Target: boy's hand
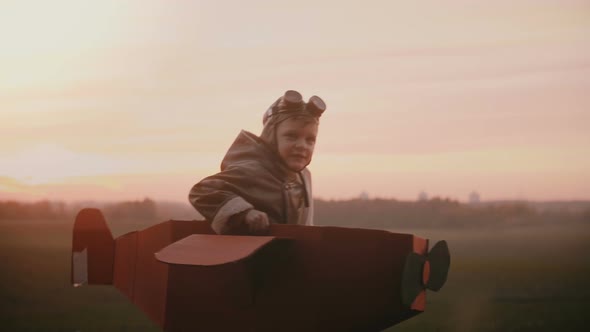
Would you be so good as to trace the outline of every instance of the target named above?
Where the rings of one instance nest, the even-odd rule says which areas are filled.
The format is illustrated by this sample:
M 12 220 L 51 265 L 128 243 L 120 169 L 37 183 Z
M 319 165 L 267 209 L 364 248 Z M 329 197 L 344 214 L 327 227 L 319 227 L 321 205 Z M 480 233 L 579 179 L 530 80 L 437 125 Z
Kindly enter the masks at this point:
M 267 234 L 269 227 L 269 220 L 267 214 L 263 212 L 258 210 L 252 209 L 246 215 L 244 220 L 248 227 L 251 234 L 258 235 Z

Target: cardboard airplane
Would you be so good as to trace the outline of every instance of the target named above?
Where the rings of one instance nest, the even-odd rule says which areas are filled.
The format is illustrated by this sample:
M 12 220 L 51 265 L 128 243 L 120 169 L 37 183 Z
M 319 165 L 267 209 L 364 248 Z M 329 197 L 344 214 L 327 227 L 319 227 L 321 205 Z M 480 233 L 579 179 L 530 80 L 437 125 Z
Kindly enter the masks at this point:
M 216 235 L 205 220 L 182 221 L 169 220 L 140 231 L 131 232 L 114 239 L 99 209 L 82 209 L 76 217 L 73 233 L 71 282 L 76 286 L 84 284 L 113 284 L 165 331 L 381 331 L 425 310 L 426 289 L 438 291 L 446 281 L 450 258 L 446 241 L 440 241 L 428 252 L 428 240 L 409 234 L 398 234 L 387 231 L 333 227 L 286 225 L 271 225 L 269 236 L 234 236 Z

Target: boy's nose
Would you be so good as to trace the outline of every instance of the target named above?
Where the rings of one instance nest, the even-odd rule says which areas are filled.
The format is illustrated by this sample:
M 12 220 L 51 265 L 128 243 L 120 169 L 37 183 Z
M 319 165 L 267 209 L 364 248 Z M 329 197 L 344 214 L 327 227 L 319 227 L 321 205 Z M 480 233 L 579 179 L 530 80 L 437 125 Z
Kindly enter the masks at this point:
M 295 147 L 298 148 L 306 148 L 307 145 L 306 144 L 305 140 L 297 140 L 295 143 Z

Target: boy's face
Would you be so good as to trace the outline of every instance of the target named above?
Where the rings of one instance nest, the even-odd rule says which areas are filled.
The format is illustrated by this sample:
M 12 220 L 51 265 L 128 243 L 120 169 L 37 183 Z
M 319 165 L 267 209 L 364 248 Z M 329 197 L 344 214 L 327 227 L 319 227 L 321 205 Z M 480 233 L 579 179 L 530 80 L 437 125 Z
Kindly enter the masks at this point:
M 318 122 L 299 118 L 289 118 L 278 124 L 277 129 L 276 128 L 278 150 L 280 156 L 289 169 L 295 172 L 299 172 L 309 164 L 312 158 L 318 131 Z

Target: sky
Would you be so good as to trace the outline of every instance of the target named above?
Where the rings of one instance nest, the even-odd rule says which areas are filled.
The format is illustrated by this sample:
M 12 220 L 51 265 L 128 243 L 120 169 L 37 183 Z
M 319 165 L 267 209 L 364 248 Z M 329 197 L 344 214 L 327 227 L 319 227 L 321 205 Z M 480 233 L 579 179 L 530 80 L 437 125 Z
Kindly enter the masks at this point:
M 264 110 L 287 89 L 299 90 L 305 98 L 318 94 L 329 106 L 321 119 L 317 145 L 311 165 L 315 198 L 350 199 L 366 192 L 371 197 L 415 200 L 419 193 L 465 201 L 474 190 L 485 200 L 512 199 L 545 200 L 590 199 L 590 2 L 562 0 L 434 1 L 278 1 L 274 0 L 228 1 L 114 1 L 8 1 L 0 1 L 0 200 L 131 200 L 147 198 L 185 202 L 191 185 L 216 172 L 226 151 L 241 129 L 260 134 Z

